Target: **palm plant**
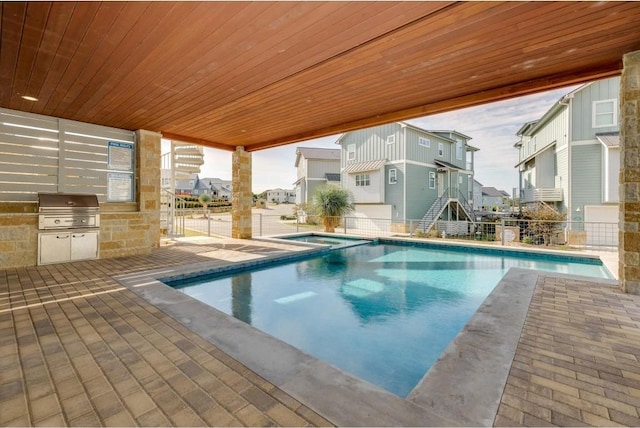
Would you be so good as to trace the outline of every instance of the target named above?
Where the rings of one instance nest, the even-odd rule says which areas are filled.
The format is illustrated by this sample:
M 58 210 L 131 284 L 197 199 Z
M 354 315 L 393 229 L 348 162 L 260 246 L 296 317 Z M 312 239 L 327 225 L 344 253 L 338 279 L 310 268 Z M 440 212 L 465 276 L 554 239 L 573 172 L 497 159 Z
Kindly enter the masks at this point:
M 352 199 L 349 191 L 341 187 L 333 185 L 326 185 L 316 189 L 313 199 L 313 210 L 314 214 L 321 218 L 325 233 L 326 232 L 334 233 L 335 227 L 339 225 L 341 217 L 353 211 L 354 207 L 350 200 Z

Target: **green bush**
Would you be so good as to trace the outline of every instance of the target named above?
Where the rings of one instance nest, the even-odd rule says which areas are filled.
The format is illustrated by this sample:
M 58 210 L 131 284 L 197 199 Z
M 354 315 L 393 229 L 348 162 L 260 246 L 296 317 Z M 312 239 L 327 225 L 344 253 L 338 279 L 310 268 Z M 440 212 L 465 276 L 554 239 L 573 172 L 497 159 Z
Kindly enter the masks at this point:
M 524 237 L 522 241 L 525 244 L 533 244 L 534 242 L 532 238 L 528 237 Z

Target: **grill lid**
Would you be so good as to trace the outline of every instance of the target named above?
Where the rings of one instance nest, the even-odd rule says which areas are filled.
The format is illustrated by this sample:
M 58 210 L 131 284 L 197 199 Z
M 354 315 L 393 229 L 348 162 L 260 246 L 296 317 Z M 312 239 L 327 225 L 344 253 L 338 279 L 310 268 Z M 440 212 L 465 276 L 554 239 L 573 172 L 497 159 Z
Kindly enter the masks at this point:
M 58 210 L 63 209 L 72 211 L 75 208 L 85 208 L 98 209 L 99 205 L 97 197 L 95 194 L 82 194 L 60 193 L 39 193 L 38 196 L 39 211 L 50 209 L 54 209 Z

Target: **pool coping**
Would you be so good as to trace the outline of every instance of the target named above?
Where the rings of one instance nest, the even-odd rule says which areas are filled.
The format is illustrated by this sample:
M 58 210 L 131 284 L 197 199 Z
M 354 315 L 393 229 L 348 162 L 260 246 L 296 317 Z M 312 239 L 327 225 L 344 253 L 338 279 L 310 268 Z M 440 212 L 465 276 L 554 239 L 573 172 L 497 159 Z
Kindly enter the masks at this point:
M 270 382 L 339 426 L 491 426 L 494 420 L 535 286 L 539 276 L 572 278 L 583 281 L 618 284 L 615 280 L 559 274 L 516 268 L 510 269 L 457 336 L 406 399 L 401 398 L 315 358 L 259 330 L 167 286 L 160 279 L 189 277 L 199 274 L 208 267 L 210 271 L 231 271 L 257 265 L 301 258 L 323 252 L 321 248 L 282 256 L 269 256 L 256 261 L 236 263 L 214 268 L 206 262 L 167 269 L 158 269 L 113 277 L 119 282 Z

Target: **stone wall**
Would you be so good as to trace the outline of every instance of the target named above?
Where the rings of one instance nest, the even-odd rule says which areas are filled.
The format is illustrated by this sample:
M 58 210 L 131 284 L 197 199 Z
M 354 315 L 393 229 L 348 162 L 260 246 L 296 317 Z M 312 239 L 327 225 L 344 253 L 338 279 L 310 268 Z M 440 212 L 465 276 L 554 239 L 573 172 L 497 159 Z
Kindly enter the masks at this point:
M 620 220 L 621 228 L 619 244 L 619 278 L 623 291 L 633 294 L 640 294 L 640 50 L 625 55 L 623 59 L 623 71 L 621 79 L 620 121 L 621 151 L 620 192 Z
M 136 198 L 138 202 L 128 203 L 104 203 L 100 205 L 100 221 L 99 258 L 107 258 L 145 254 L 150 253 L 152 249 L 158 247 L 160 242 L 160 170 L 161 134 L 145 131 L 137 131 L 136 172 Z M 0 269 L 6 268 L 32 266 L 37 265 L 38 243 L 38 230 L 37 203 L 0 203 Z

